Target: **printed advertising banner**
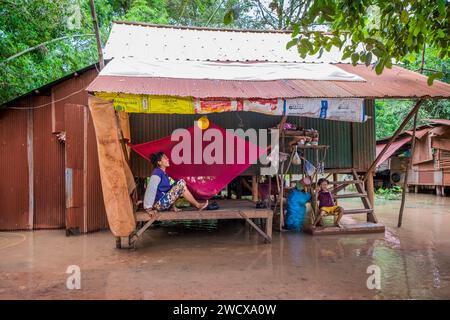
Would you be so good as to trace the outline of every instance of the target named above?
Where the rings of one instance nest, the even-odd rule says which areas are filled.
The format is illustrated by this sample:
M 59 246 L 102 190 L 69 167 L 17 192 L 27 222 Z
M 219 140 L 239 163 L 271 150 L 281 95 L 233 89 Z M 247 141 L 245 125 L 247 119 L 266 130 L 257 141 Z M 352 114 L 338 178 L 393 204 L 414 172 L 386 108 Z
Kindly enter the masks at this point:
M 116 110 L 131 113 L 175 114 L 205 114 L 238 111 L 244 111 L 255 112 L 270 115 L 280 115 L 308 117 L 351 122 L 363 122 L 367 120 L 365 113 L 364 99 L 358 98 L 327 99 L 323 98 L 268 99 L 217 99 L 213 98 L 207 99 L 190 98 L 167 96 L 160 96 L 138 95 L 119 93 L 110 93 L 96 92 L 96 96 L 106 100 L 112 100 Z
M 364 99 L 358 98 L 337 99 L 307 98 L 299 98 L 295 99 L 285 99 L 285 113 L 289 116 L 298 116 L 341 121 L 354 122 L 363 122 L 367 120 L 367 117 L 365 116 Z
M 143 113 L 166 114 L 194 114 L 194 103 L 192 98 L 183 98 L 168 96 L 158 96 L 138 95 L 119 93 L 110 93 L 96 92 L 95 95 L 105 100 L 112 100 L 114 106 L 117 111 L 123 111 L 129 113 Z

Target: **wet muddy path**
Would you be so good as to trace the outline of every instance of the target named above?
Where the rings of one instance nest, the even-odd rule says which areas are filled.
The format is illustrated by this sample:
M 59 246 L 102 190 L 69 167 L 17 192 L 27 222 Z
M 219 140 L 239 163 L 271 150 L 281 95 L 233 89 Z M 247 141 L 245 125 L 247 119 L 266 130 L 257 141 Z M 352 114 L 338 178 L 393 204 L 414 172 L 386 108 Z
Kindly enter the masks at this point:
M 257 233 L 244 226 L 241 221 L 225 221 L 216 227 L 209 225 L 205 228 L 170 226 L 158 227 L 147 231 L 137 251 L 117 250 L 111 233 L 107 231 L 74 237 L 66 237 L 63 230 L 0 233 L 0 299 L 50 299 L 54 298 L 73 299 L 228 299 L 433 299 L 450 298 L 450 197 L 444 198 L 420 194 L 409 194 L 402 229 L 396 228 L 399 201 L 377 200 L 376 212 L 379 220 L 387 226 L 385 234 L 326 236 L 311 236 L 299 233 L 274 233 L 274 242 L 269 245 L 263 244 Z M 79 265 L 81 272 L 81 290 L 66 289 L 66 270 L 69 265 Z M 367 267 L 377 265 L 381 272 L 381 290 L 367 288 Z

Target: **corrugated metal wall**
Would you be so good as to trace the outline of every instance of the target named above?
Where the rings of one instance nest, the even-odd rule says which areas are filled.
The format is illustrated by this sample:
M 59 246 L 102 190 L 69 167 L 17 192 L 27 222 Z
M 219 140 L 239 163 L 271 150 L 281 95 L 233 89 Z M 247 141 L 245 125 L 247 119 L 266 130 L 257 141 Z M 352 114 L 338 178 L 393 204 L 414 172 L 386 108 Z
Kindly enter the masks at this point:
M 65 149 L 66 191 L 66 229 L 75 232 L 82 232 L 84 229 L 84 145 L 84 127 L 85 107 L 82 105 L 70 104 L 66 104 L 64 113 L 65 119 L 65 126 L 66 136 Z
M 287 121 L 301 126 L 305 128 L 313 128 L 319 130 L 320 138 L 320 144 L 326 144 L 330 146 L 325 159 L 325 166 L 329 169 L 348 169 L 354 167 L 362 171 L 369 167 L 374 158 L 375 149 L 374 105 L 372 100 L 366 102 L 366 113 L 373 118 L 362 124 L 353 124 L 345 122 L 308 118 L 288 117 Z M 164 115 L 130 114 L 131 135 L 132 143 L 137 144 L 158 139 L 171 134 L 174 129 L 181 128 L 187 128 L 193 125 L 194 121 L 199 118 L 199 115 Z M 238 128 L 242 121 L 243 129 L 253 128 L 257 129 L 275 127 L 280 121 L 282 117 L 246 112 L 211 114 L 207 116 L 209 120 L 224 128 Z M 149 163 L 137 154 L 132 153 L 131 160 L 131 166 L 134 174 L 141 177 L 148 176 L 151 169 Z M 258 172 L 254 166 L 244 173 Z M 311 158 L 312 156 L 309 152 L 306 157 Z
M 57 136 L 52 133 L 52 115 L 51 104 L 45 107 L 33 109 L 33 165 L 34 187 L 34 229 L 55 228 L 62 228 L 65 224 L 65 214 L 64 171 L 64 144 L 58 141 Z M 51 103 L 51 96 L 37 96 L 32 98 L 32 106 L 40 106 L 44 104 Z
M 352 123 L 353 149 L 353 167 L 358 170 L 363 171 L 368 169 L 375 158 L 376 151 L 375 111 L 375 105 L 374 100 L 365 100 L 365 106 L 366 114 L 371 117 L 371 118 L 364 123 Z
M 86 108 L 87 114 L 87 164 L 86 172 L 87 178 L 86 202 L 87 222 L 87 230 L 84 232 L 90 232 L 108 228 L 108 223 L 103 198 L 98 159 L 97 146 L 95 131 L 91 116 L 88 108 Z
M 73 195 L 77 203 L 81 202 L 81 207 L 85 206 L 86 210 L 71 216 L 76 225 L 81 225 L 84 232 L 98 230 L 107 227 L 106 217 L 101 190 L 95 135 L 92 124 L 88 120 L 88 116 L 79 118 L 69 115 L 64 122 L 64 106 L 71 103 L 87 106 L 87 93 L 83 90 L 98 74 L 94 68 L 75 77 L 65 80 L 49 89 L 43 90 L 39 96 L 28 96 L 9 105 L 13 107 L 30 108 L 22 110 L 6 109 L 0 111 L 0 230 L 9 230 L 30 229 L 29 223 L 32 222 L 34 229 L 47 228 L 61 228 L 66 226 L 65 163 L 65 145 L 59 141 L 54 133 L 64 131 L 67 124 L 74 128 L 82 127 L 87 123 L 87 143 L 86 148 L 72 150 L 71 162 L 82 163 L 76 168 L 79 172 L 75 174 L 75 184 L 82 186 Z M 32 161 L 28 161 L 27 143 L 29 143 Z M 32 184 L 28 183 L 29 171 L 33 176 Z M 82 142 L 86 134 L 82 129 L 80 133 Z M 29 212 L 30 204 L 34 213 L 30 218 Z M 84 152 L 89 152 L 85 162 L 83 156 Z M 87 183 L 86 194 L 82 184 Z M 30 201 L 30 191 L 33 196 Z
M 29 187 L 28 172 L 27 145 L 27 126 L 28 110 L 0 110 L 0 230 L 16 230 L 29 228 Z M 22 101 L 23 105 L 26 106 L 28 102 Z

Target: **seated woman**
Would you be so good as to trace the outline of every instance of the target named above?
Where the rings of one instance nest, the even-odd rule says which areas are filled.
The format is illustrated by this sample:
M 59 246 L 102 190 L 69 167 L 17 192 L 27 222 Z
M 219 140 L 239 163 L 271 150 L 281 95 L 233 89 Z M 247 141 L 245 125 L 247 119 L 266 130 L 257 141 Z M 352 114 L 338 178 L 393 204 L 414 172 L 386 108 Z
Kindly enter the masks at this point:
M 199 203 L 193 196 L 188 189 L 185 181 L 181 179 L 171 184 L 170 183 L 169 177 L 166 172 L 166 168 L 170 166 L 168 157 L 162 152 L 158 152 L 150 155 L 150 160 L 154 167 L 151 177 L 144 196 L 144 210 L 149 211 L 153 210 L 164 211 L 170 209 L 174 211 L 181 211 L 181 209 L 176 208 L 174 204 L 178 198 L 182 195 L 187 201 L 200 210 L 202 210 L 208 206 L 208 200 L 204 203 Z

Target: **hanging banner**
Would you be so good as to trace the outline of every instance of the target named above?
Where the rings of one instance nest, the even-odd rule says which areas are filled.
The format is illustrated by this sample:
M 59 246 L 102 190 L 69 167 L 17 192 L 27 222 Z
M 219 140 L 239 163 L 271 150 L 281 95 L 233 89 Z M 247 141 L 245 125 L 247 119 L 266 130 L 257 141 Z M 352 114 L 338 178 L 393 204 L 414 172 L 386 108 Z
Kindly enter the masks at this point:
M 227 100 L 221 99 L 223 100 L 215 99 L 195 99 L 195 114 L 201 114 L 216 113 L 234 111 L 242 111 L 243 109 L 242 100 Z
M 117 111 L 123 111 L 129 113 L 143 113 L 166 114 L 194 114 L 194 104 L 192 98 L 183 98 L 168 96 L 157 96 L 139 95 L 120 93 L 112 93 L 96 92 L 95 95 L 105 100 L 112 100 L 114 106 Z
M 365 114 L 364 99 L 358 98 L 334 99 L 312 98 L 298 98 L 296 99 L 285 99 L 285 113 L 289 116 L 298 116 L 314 118 L 318 118 L 341 121 L 354 122 L 363 122 L 367 120 L 367 118 Z
M 283 115 L 283 99 L 247 99 L 243 102 L 244 111 L 248 111 L 261 113 L 269 115 Z
M 124 111 L 130 113 L 141 113 L 143 109 L 143 103 L 147 104 L 147 96 L 143 95 L 139 95 L 120 93 L 116 93 L 96 92 L 94 95 L 102 99 L 111 101 L 112 99 L 114 108 L 118 111 Z
M 194 104 L 192 98 L 184 98 L 169 96 L 149 96 L 148 101 L 148 110 L 143 111 L 146 113 L 165 114 L 194 114 Z

